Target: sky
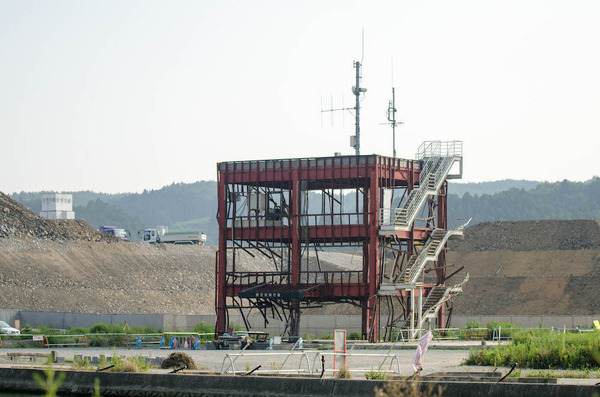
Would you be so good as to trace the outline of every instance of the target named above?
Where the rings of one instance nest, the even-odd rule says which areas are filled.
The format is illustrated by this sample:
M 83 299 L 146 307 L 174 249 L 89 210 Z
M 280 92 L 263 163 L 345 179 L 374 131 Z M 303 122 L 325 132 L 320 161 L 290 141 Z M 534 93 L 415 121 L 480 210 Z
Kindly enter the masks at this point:
M 348 143 L 354 132 L 354 117 L 349 110 L 322 114 L 321 109 L 353 107 L 354 61 L 363 61 L 361 86 L 368 88 L 361 102 L 361 154 L 393 155 L 392 130 L 385 122 L 391 90 L 395 86 L 397 118 L 404 123 L 396 129 L 397 157 L 413 159 L 421 142 L 431 140 L 464 141 L 464 182 L 476 182 L 509 179 L 585 181 L 599 174 L 600 124 L 600 5 L 599 1 L 507 0 L 284 1 L 220 1 L 0 0 L 0 192 L 51 191 L 141 192 L 174 183 L 216 179 L 216 164 L 223 161 L 326 156 L 355 153 Z

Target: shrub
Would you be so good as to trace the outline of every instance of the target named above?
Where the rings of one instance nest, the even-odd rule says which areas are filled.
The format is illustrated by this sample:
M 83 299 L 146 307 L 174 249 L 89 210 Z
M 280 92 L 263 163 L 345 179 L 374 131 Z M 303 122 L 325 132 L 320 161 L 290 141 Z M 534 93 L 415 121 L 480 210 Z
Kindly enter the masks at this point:
M 86 358 L 82 358 L 76 357 L 74 360 L 73 365 L 73 369 L 82 370 L 90 370 L 92 369 L 89 361 L 87 357 Z
M 70 329 L 69 329 L 67 333 L 73 335 L 80 335 L 88 333 L 85 327 L 74 327 Z
M 135 356 L 126 358 L 121 357 L 113 353 L 111 364 L 115 366 L 109 369 L 109 371 L 114 372 L 148 372 L 151 366 L 147 360 L 143 357 L 139 356 Z M 105 360 L 101 360 L 98 365 L 98 369 L 108 366 L 109 362 Z
M 362 334 L 356 331 L 351 331 L 348 337 L 349 340 L 361 340 L 362 338 Z
M 469 365 L 481 365 L 508 366 L 516 362 L 521 367 L 537 369 L 549 369 L 553 368 L 572 369 L 594 369 L 600 367 L 600 338 L 598 332 L 579 334 L 551 333 L 539 330 L 513 330 L 513 344 L 508 346 L 498 346 L 493 349 L 485 350 L 471 351 L 465 363 Z
M 185 366 L 188 369 L 196 369 L 196 365 L 193 359 L 188 355 L 182 352 L 172 352 L 162 363 L 160 367 L 164 369 L 173 368 L 180 368 Z
M 214 327 L 201 321 L 194 327 L 194 332 L 201 333 L 214 333 Z
M 420 385 L 418 380 L 412 381 L 405 380 L 403 381 L 390 381 L 386 382 L 383 388 L 375 388 L 375 397 L 394 397 L 398 396 L 409 397 L 441 397 L 443 394 L 444 388 L 434 383 L 429 383 Z
M 471 322 L 467 322 L 466 327 L 468 329 L 477 328 L 481 328 L 481 322 L 479 321 L 469 321 Z
M 339 369 L 336 374 L 336 378 L 341 379 L 351 379 L 352 377 L 352 375 L 348 368 L 344 366 Z
M 378 369 L 371 368 L 371 370 L 366 372 L 365 373 L 365 377 L 366 379 L 375 380 L 385 380 L 387 376 L 388 375 L 384 372 Z

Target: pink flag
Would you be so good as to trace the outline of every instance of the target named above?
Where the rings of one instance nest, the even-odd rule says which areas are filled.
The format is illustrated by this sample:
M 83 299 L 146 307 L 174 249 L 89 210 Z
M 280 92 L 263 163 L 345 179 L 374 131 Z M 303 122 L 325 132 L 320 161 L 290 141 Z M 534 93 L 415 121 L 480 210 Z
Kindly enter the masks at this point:
M 423 335 L 418 344 L 416 354 L 413 361 L 413 367 L 415 372 L 422 370 L 421 359 L 425 354 L 428 348 L 428 346 L 433 337 L 432 333 L 429 329 L 429 331 Z

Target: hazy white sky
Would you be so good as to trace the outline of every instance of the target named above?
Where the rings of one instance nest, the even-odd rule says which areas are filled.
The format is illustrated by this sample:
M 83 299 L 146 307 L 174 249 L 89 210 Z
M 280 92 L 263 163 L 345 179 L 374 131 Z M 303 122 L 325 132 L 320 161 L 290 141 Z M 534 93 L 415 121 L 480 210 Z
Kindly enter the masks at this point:
M 103 192 L 129 192 L 160 188 L 169 183 L 216 179 L 216 162 L 231 160 L 326 156 L 339 152 L 352 155 L 348 137 L 355 132 L 352 114 L 321 117 L 321 101 L 328 108 L 331 96 L 336 106 L 352 106 L 353 61 L 361 58 L 361 28 L 365 33 L 363 84 L 368 90 L 362 104 L 361 153 L 392 155 L 391 128 L 384 125 L 393 77 L 399 118 L 405 123 L 397 131 L 397 156 L 411 159 L 423 140 L 463 140 L 465 160 L 464 181 L 483 181 L 509 178 L 543 180 L 586 180 L 600 173 L 598 158 L 600 147 L 600 1 L 480 1 L 280 1 L 54 1 L 0 0 L 0 190 L 5 192 L 51 190 L 91 190 Z

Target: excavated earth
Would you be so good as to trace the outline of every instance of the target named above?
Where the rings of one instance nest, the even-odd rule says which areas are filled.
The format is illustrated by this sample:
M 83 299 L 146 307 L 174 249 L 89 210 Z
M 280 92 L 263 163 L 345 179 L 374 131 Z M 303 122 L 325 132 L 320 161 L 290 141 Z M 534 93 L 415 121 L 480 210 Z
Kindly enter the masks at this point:
M 139 313 L 214 314 L 214 290 L 215 248 L 183 245 L 151 245 L 127 242 L 98 232 L 82 220 L 44 220 L 0 191 L 0 309 L 97 313 Z M 466 268 L 447 283 L 459 282 L 467 270 L 471 276 L 462 294 L 455 299 L 454 311 L 459 314 L 600 314 L 600 296 L 596 293 L 600 280 L 600 222 L 593 220 L 537 221 L 484 223 L 475 225 L 465 230 L 465 240 L 452 242 L 448 254 L 448 274 L 462 265 Z M 325 269 L 359 269 L 362 261 L 357 253 L 319 253 L 321 266 Z M 235 264 L 239 270 L 274 270 L 266 257 L 241 256 Z M 357 311 L 346 305 L 325 308 L 326 313 L 349 313 Z
M 465 240 L 450 242 L 447 262 L 457 268 L 464 265 L 470 276 L 463 293 L 455 298 L 455 314 L 600 314 L 600 296 L 597 291 L 600 284 L 600 220 L 541 220 L 535 221 L 501 222 L 481 223 L 465 229 Z

